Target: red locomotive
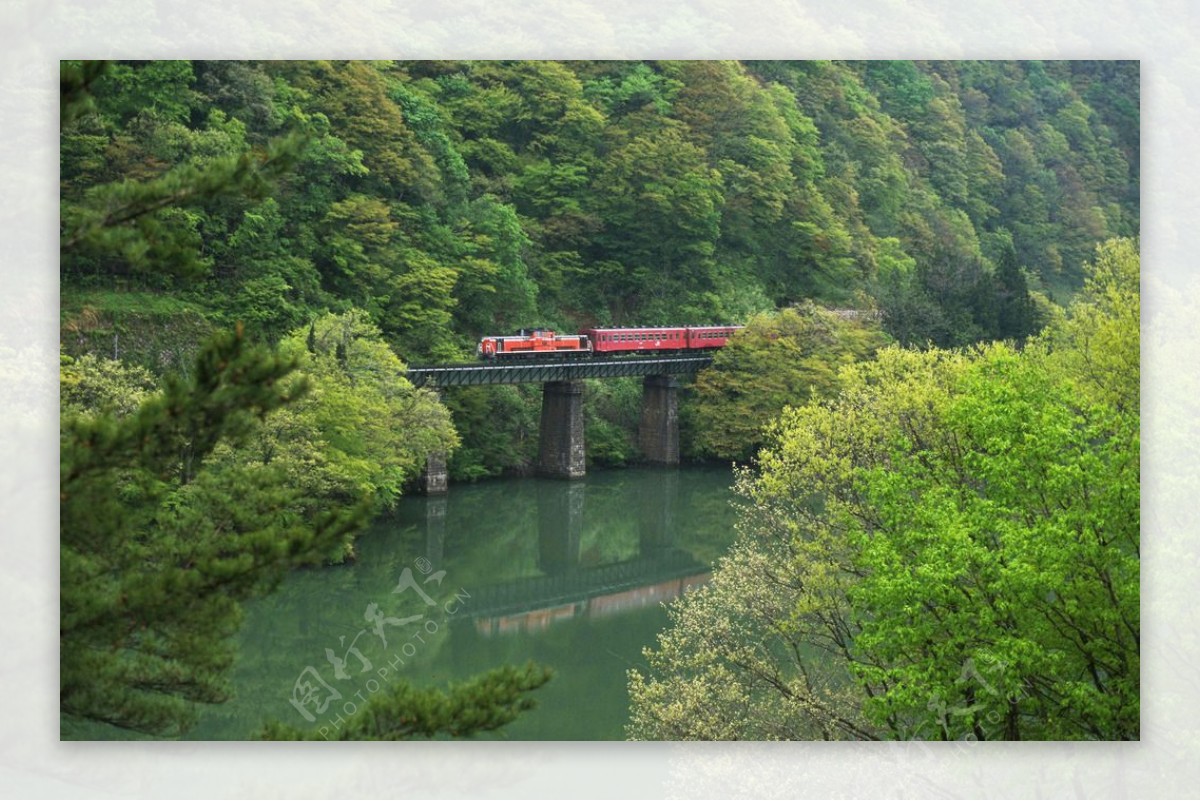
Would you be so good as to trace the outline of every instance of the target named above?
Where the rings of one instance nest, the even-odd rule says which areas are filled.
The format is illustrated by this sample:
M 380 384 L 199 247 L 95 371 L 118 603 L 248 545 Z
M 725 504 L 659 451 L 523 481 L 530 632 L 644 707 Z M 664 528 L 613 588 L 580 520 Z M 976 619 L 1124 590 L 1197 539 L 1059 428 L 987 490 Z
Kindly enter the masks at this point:
M 549 329 L 521 329 L 511 336 L 484 337 L 477 347 L 477 356 L 488 359 L 504 356 L 523 356 L 543 354 L 580 353 L 591 353 L 591 347 L 587 337 L 580 335 L 560 335 Z
M 555 354 L 586 354 L 609 355 L 645 353 L 676 353 L 719 348 L 725 345 L 734 332 L 743 327 L 735 325 L 708 326 L 635 328 L 587 328 L 574 335 L 562 335 L 546 329 L 522 329 L 512 336 L 483 338 L 477 348 L 477 354 L 483 359 L 493 359 L 501 357 Z

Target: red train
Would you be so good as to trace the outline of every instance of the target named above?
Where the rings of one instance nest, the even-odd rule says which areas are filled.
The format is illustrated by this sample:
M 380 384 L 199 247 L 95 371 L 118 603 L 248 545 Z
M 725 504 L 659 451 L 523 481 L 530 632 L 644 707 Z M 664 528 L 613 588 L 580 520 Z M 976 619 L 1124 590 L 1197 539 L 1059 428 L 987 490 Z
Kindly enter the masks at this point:
M 730 336 L 743 326 L 731 325 L 636 328 L 586 328 L 577 334 L 563 335 L 547 329 L 522 329 L 512 336 L 484 337 L 476 348 L 479 358 L 489 359 L 554 354 L 592 354 L 673 353 L 720 348 L 726 344 Z

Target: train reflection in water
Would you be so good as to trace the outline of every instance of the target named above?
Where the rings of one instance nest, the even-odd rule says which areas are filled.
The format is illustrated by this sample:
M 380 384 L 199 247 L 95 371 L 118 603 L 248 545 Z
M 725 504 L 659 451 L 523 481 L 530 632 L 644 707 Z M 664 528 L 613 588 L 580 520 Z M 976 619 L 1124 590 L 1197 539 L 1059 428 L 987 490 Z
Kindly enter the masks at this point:
M 673 600 L 692 588 L 706 583 L 712 573 L 706 572 L 697 575 L 662 581 L 652 585 L 637 587 L 606 594 L 564 605 L 534 609 L 524 612 L 486 617 L 473 616 L 476 630 L 484 636 L 500 635 L 518 632 L 531 632 L 544 630 L 555 623 L 579 617 L 600 618 Z
M 630 546 L 612 560 L 582 554 L 588 491 L 587 482 L 538 481 L 536 488 L 536 567 L 522 576 L 497 581 L 472 583 L 466 612 L 476 631 L 483 636 L 540 632 L 559 622 L 583 618 L 598 619 L 667 602 L 708 581 L 711 571 L 710 566 L 676 544 L 675 509 L 679 494 L 679 473 L 674 470 L 655 471 L 636 498 L 637 510 L 636 551 Z M 429 500 L 426 523 L 428 557 L 436 563 L 443 557 L 447 498 Z M 608 499 L 602 494 L 592 499 L 595 513 L 603 513 Z M 590 550 L 604 549 L 591 541 Z

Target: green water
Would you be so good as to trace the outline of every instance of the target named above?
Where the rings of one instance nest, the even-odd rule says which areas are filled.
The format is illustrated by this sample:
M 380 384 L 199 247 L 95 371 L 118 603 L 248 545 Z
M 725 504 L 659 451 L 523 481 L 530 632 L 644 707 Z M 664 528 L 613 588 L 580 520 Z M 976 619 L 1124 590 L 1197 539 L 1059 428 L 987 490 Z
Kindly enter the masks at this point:
M 332 734 L 341 716 L 400 677 L 418 685 L 443 685 L 504 663 L 522 664 L 531 659 L 554 669 L 556 678 L 534 694 L 540 706 L 493 736 L 503 739 L 621 739 L 627 717 L 626 670 L 643 664 L 642 650 L 668 622 L 662 603 L 700 580 L 733 540 L 732 476 L 728 468 L 632 469 L 594 472 L 584 480 L 512 479 L 452 487 L 448 497 L 405 499 L 395 513 L 377 523 L 359 540 L 354 564 L 294 573 L 272 595 L 248 605 L 233 677 L 235 699 L 204 710 L 191 739 L 244 739 L 269 718 Z

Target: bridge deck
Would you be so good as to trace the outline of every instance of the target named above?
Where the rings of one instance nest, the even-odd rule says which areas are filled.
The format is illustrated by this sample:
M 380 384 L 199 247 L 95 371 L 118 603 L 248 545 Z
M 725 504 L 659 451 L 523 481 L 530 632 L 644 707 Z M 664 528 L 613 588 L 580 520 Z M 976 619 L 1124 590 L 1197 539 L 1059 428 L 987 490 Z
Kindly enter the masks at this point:
M 483 362 L 471 364 L 455 364 L 412 366 L 408 368 L 407 377 L 415 386 L 442 387 L 580 380 L 587 378 L 613 378 L 637 376 L 683 374 L 695 372 L 711 363 L 711 353 L 682 356 L 614 359 L 610 358 L 595 358 L 574 360 L 508 363 Z

